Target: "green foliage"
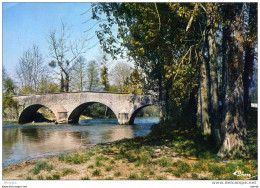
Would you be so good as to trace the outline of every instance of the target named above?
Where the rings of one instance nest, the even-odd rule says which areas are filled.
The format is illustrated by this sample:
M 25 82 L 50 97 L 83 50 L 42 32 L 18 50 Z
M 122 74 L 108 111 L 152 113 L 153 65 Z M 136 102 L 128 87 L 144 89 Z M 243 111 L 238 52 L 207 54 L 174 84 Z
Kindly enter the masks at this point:
M 143 94 L 143 90 L 144 80 L 141 72 L 136 69 L 134 69 L 131 73 L 129 79 L 126 80 L 126 87 L 125 91 L 126 91 L 133 94 Z
M 86 75 L 87 73 L 87 89 L 88 91 L 92 91 L 97 90 L 97 88 L 99 84 L 99 71 L 98 67 L 99 67 L 96 61 L 91 61 L 89 62 L 88 63 L 87 70 Z
M 101 83 L 104 87 L 104 91 L 109 91 L 110 88 L 109 87 L 108 72 L 108 68 L 104 65 L 101 70 Z
M 42 170 L 47 170 L 48 172 L 52 170 L 53 168 L 53 166 L 52 165 L 48 165 L 45 161 L 39 161 L 41 162 L 37 162 L 35 165 L 35 166 L 31 171 L 32 173 L 36 175 L 37 174 Z
M 35 93 L 34 89 L 32 87 L 28 86 L 25 86 L 21 88 L 20 93 L 21 94 L 30 94 Z
M 38 93 L 55 93 L 60 92 L 60 88 L 58 84 L 54 83 L 51 82 L 46 79 L 42 79 L 40 84 Z
M 3 109 L 10 108 L 17 108 L 17 101 L 13 100 L 12 96 L 8 96 L 5 94 L 3 94 Z
M 7 77 L 4 81 L 3 88 L 3 93 L 7 95 L 13 95 L 15 94 L 15 90 L 17 87 L 14 83 L 14 82 L 11 78 Z
M 82 115 L 89 116 L 87 117 L 100 118 L 115 118 L 115 115 L 113 111 L 109 108 L 102 104 L 98 103 L 93 103 L 93 104 L 88 106 L 82 113 Z

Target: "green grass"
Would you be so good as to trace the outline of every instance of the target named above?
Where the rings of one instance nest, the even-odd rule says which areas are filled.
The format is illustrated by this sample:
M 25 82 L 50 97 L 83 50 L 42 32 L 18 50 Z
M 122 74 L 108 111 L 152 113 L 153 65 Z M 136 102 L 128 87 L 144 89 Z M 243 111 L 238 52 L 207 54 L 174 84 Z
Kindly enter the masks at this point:
M 70 164 L 80 164 L 85 162 L 89 160 L 91 156 L 90 156 L 89 152 L 87 153 L 84 155 L 85 154 L 80 154 L 76 153 L 76 154 L 63 155 L 59 155 L 58 158 L 59 161 L 63 161 Z
M 91 179 L 87 176 L 82 178 L 80 179 L 82 180 L 89 180 Z
M 179 177 L 180 177 L 191 171 L 191 166 L 185 162 L 184 162 L 180 160 L 177 161 L 173 163 L 173 167 L 177 168 L 172 172 L 174 176 Z
M 38 175 L 37 178 L 39 180 L 44 180 L 44 177 L 42 175 Z
M 164 176 L 161 176 L 160 175 L 156 176 L 156 179 L 159 180 L 164 180 L 168 179 Z
M 145 152 L 145 153 L 139 155 L 137 160 L 135 164 L 136 164 L 136 166 L 144 165 L 145 166 L 150 166 L 148 165 L 152 164 L 151 159 L 151 155 L 149 153 Z
M 226 173 L 226 168 L 222 166 L 219 166 L 215 164 L 210 164 L 208 167 L 208 171 L 211 172 L 212 172 L 213 176 L 216 176 L 214 177 L 219 176 L 220 176 Z
M 34 175 L 39 174 L 40 171 L 43 170 L 47 170 L 49 173 L 53 168 L 53 166 L 52 165 L 48 165 L 47 162 L 43 161 L 38 162 L 36 163 L 34 168 L 32 169 L 31 170 L 31 171 Z
M 113 177 L 109 177 L 111 176 L 107 177 L 103 180 L 113 180 Z
M 207 171 L 207 166 L 205 166 L 205 162 L 206 163 L 208 162 L 204 160 L 202 160 L 196 163 L 192 166 L 194 172 L 195 172 L 199 173 L 203 171 Z
M 50 176 L 46 176 L 46 180 L 59 180 L 60 179 L 60 175 L 58 174 L 54 174 Z
M 160 166 L 163 167 L 168 167 L 172 165 L 172 158 L 166 157 L 163 158 L 159 159 L 155 162 Z
M 62 170 L 61 176 L 65 176 L 69 174 L 73 174 L 77 172 L 73 169 L 69 168 L 66 168 Z
M 97 167 L 104 166 L 104 165 L 101 161 L 97 160 L 95 163 L 95 164 Z
M 114 173 L 114 176 L 117 177 L 121 176 L 121 172 L 118 172 Z
M 101 170 L 99 169 L 97 169 L 93 171 L 92 174 L 94 176 L 101 176 Z
M 110 171 L 115 167 L 111 166 L 108 166 L 108 168 L 107 166 L 105 170 L 108 172 Z
M 135 173 L 131 174 L 130 174 L 128 178 L 128 180 L 138 180 L 139 178 L 139 176 Z
M 86 168 L 93 169 L 94 167 L 94 165 L 92 164 L 90 165 Z
M 28 176 L 27 175 L 26 180 L 33 180 L 32 177 Z

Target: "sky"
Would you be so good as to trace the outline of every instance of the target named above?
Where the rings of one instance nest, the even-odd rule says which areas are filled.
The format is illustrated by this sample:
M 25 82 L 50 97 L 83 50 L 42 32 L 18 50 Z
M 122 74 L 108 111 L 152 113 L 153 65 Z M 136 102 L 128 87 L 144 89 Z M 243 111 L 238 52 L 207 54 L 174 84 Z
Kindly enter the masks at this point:
M 9 76 L 15 76 L 15 68 L 19 61 L 19 59 L 25 51 L 32 47 L 34 44 L 38 46 L 46 64 L 51 61 L 49 54 L 49 46 L 47 40 L 48 32 L 54 29 L 59 30 L 62 21 L 63 22 L 70 26 L 70 33 L 71 37 L 79 38 L 80 37 L 86 35 L 86 31 L 97 22 L 95 20 L 91 20 L 84 24 L 84 22 L 90 18 L 92 13 L 89 10 L 91 3 L 3 3 L 3 65 Z M 95 45 L 95 47 L 91 48 L 84 56 L 87 60 L 94 59 L 100 54 L 100 47 L 96 36 L 89 41 L 89 47 Z M 95 30 L 99 28 L 98 23 L 94 28 L 87 32 L 88 37 L 91 37 L 95 35 Z M 87 11 L 89 11 L 85 15 L 80 15 Z

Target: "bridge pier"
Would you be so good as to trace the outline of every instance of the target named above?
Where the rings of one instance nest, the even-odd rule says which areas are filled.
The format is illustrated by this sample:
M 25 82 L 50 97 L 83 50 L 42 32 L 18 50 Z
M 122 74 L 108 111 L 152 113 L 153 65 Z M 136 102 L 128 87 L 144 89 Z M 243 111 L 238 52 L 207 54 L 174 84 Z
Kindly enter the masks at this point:
M 118 123 L 121 125 L 126 125 L 130 124 L 130 118 L 128 113 L 119 113 L 118 116 Z

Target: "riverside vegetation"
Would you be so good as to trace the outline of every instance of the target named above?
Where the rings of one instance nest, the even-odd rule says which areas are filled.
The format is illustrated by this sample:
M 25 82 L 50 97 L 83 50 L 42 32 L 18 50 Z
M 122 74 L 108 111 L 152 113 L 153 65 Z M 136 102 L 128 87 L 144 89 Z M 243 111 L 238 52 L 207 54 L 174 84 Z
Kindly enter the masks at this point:
M 250 124 L 248 133 L 249 139 L 248 145 L 250 149 L 250 154 L 246 157 L 236 156 L 231 159 L 226 160 L 216 156 L 217 149 L 211 147 L 212 143 L 209 137 L 202 136 L 196 128 L 187 129 L 187 125 L 180 126 L 166 123 L 158 125 L 154 125 L 150 134 L 146 136 L 129 139 L 125 139 L 111 143 L 99 144 L 87 150 L 78 150 L 67 154 L 63 154 L 49 158 L 8 166 L 3 169 L 3 179 L 51 180 L 65 179 L 88 180 L 164 180 L 168 179 L 197 180 L 221 180 L 225 179 L 232 180 L 240 180 L 257 179 L 257 138 L 256 131 L 257 127 L 256 120 L 256 112 L 252 112 L 250 116 Z M 249 174 L 252 176 L 237 176 L 232 173 L 240 170 L 244 174 Z

